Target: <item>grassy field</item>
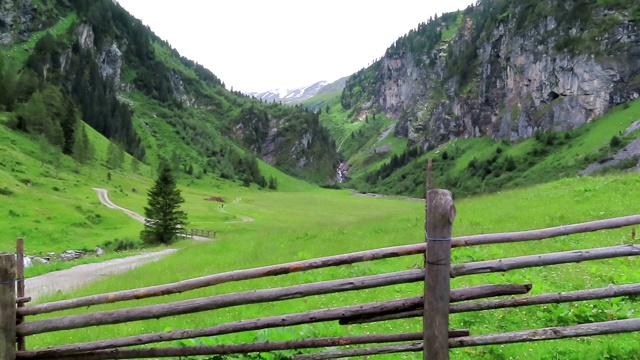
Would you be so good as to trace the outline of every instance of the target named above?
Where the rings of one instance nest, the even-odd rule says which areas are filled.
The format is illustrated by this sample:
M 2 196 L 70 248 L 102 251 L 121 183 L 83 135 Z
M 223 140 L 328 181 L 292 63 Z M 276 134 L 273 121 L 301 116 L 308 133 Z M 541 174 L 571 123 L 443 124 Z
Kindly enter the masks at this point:
M 216 242 L 196 243 L 186 240 L 176 244 L 181 250 L 163 260 L 108 279 L 68 295 L 59 295 L 54 298 L 59 299 L 181 280 L 226 271 L 388 246 L 423 242 L 424 211 L 422 202 L 354 197 L 347 191 L 300 188 L 290 191 L 269 192 L 231 187 L 215 189 L 197 183 L 183 188 L 190 220 L 197 222 L 209 221 L 218 232 Z M 637 199 L 640 178 L 636 173 L 622 176 L 571 178 L 540 186 L 504 192 L 488 196 L 463 199 L 457 202 L 458 215 L 454 225 L 454 235 L 531 229 L 638 213 Z M 204 327 L 236 320 L 418 295 L 422 290 L 422 284 L 411 284 L 373 290 L 312 297 L 273 303 L 236 307 L 187 316 L 101 327 L 96 331 L 69 331 L 39 335 L 29 339 L 29 345 L 39 348 L 56 344 L 108 338 L 171 329 Z M 452 328 L 469 328 L 474 335 L 488 333 L 624 318 L 637 316 L 638 298 L 619 298 L 609 300 L 452 315 Z M 487 283 L 532 283 L 534 293 L 565 291 L 640 281 L 637 258 L 623 258 L 516 271 L 500 274 L 478 275 L 453 279 L 452 288 Z M 636 334 L 452 350 L 453 359 L 509 359 L 514 358 L 549 359 L 637 359 L 640 334 Z M 144 299 L 131 304 L 106 305 L 95 308 L 102 309 L 136 306 L 210 295 L 403 270 L 423 264 L 420 255 L 229 284 L 160 299 Z M 457 263 L 531 254 L 631 243 L 630 228 L 597 233 L 574 235 L 537 242 L 467 248 L 454 250 L 453 263 Z M 223 343 L 269 339 L 274 340 L 333 335 L 420 331 L 421 319 L 342 327 L 335 322 L 243 333 L 198 340 L 192 343 Z M 221 195 L 227 202 L 226 211 L 255 218 L 255 222 L 226 224 L 214 204 L 203 201 L 209 195 Z M 142 205 L 139 197 L 114 190 L 112 201 L 138 211 Z M 379 356 L 380 359 L 420 359 L 421 354 Z M 237 198 L 242 199 L 233 205 L 229 201 Z
M 217 230 L 216 241 L 201 243 L 185 239 L 174 244 L 180 251 L 162 260 L 104 280 L 70 294 L 58 294 L 44 301 L 172 282 L 220 272 L 424 241 L 424 204 L 418 201 L 356 197 L 347 190 L 324 190 L 290 177 L 261 162 L 263 174 L 278 178 L 278 191 L 260 190 L 214 179 L 186 177 L 179 178 L 190 228 Z M 121 212 L 101 206 L 92 187 L 107 188 L 114 203 L 141 213 L 146 203 L 146 192 L 153 183 L 154 170 L 142 165 L 135 174 L 128 164 L 120 171 L 109 171 L 103 164 L 108 142 L 93 131 L 89 134 L 96 148 L 96 159 L 90 166 L 80 168 L 65 156 L 58 156 L 36 139 L 0 127 L 0 214 L 1 229 L 0 251 L 12 251 L 17 236 L 25 236 L 27 254 L 92 248 L 117 239 L 137 241 L 142 225 Z M 454 225 L 454 235 L 533 229 L 638 213 L 640 175 L 632 173 L 609 176 L 569 178 L 542 185 L 457 200 L 458 216 Z M 175 329 L 204 327 L 229 321 L 419 295 L 423 291 L 420 283 L 378 289 L 231 308 L 187 316 L 39 335 L 27 339 L 30 348 Z M 452 315 L 453 328 L 469 328 L 473 335 L 523 329 L 637 317 L 638 297 L 626 297 L 609 300 Z M 535 294 L 640 282 L 637 258 L 623 258 L 452 279 L 453 288 L 488 283 L 531 283 Z M 638 359 L 640 335 L 631 334 L 525 344 L 458 349 L 451 352 L 454 359 Z M 99 307 L 95 310 L 137 306 L 211 295 L 411 269 L 422 264 L 422 256 L 414 256 L 221 285 L 184 294 Z M 597 233 L 574 235 L 537 242 L 455 249 L 452 263 L 458 263 L 538 253 L 609 246 L 634 242 L 629 228 Z M 420 318 L 365 325 L 340 326 L 335 322 L 250 332 L 184 342 L 210 344 L 356 334 L 421 331 Z M 607 143 L 611 130 L 604 121 L 598 135 L 581 135 L 574 138 L 600 137 L 596 141 Z M 479 138 L 469 148 L 487 148 L 490 154 L 497 144 L 483 144 Z M 420 354 L 380 356 L 391 359 L 420 359 Z M 220 203 L 204 200 L 214 196 L 223 197 L 226 212 L 220 212 Z M 71 265 L 67 264 L 31 272 L 27 276 Z M 252 217 L 254 222 L 237 222 L 242 217 Z M 623 118 L 618 126 L 624 126 L 632 119 Z M 113 253 L 108 257 L 123 256 L 129 253 Z

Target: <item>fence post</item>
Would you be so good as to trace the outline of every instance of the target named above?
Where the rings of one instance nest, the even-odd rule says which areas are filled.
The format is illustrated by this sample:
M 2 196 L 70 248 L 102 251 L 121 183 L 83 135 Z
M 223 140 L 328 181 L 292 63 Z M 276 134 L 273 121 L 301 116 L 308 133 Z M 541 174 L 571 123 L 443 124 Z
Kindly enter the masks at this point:
M 427 218 L 425 230 L 425 235 L 427 243 L 426 251 L 424 309 L 424 360 L 449 360 L 448 334 L 449 328 L 450 270 L 452 223 L 456 215 L 456 210 L 452 200 L 451 191 L 440 189 L 435 189 L 427 191 Z
M 24 254 L 24 239 L 21 237 L 17 239 L 16 250 L 16 277 L 18 280 L 16 284 L 16 288 L 17 298 L 23 298 L 25 297 Z M 25 336 L 18 336 L 16 340 L 17 342 L 17 350 L 26 350 Z M 24 321 L 24 316 L 19 315 L 16 320 L 16 324 L 18 325 Z M 19 307 L 24 307 L 24 302 L 21 302 L 16 305 Z
M 0 255 L 0 359 L 4 359 L 11 360 L 15 359 L 16 347 L 16 294 L 15 296 L 16 263 L 15 254 L 2 252 Z

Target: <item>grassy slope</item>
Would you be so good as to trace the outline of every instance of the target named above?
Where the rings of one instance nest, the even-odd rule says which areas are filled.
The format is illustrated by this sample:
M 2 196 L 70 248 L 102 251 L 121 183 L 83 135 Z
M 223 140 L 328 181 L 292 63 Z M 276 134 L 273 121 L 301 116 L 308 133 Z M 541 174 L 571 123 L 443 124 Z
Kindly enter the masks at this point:
M 640 119 L 640 101 L 636 100 L 625 106 L 618 106 L 602 117 L 577 129 L 558 134 L 553 144 L 545 143 L 545 133 L 539 141 L 534 137 L 515 143 L 496 142 L 487 137 L 464 139 L 456 139 L 442 145 L 394 172 L 370 190 L 383 193 L 396 194 L 409 189 L 405 194 L 415 196 L 423 196 L 423 190 L 421 186 L 424 180 L 426 158 L 434 158 L 434 184 L 443 187 L 450 187 L 452 182 L 457 182 L 460 186 L 453 192 L 463 195 L 485 191 L 497 191 L 501 189 L 552 181 L 567 176 L 575 176 L 592 162 L 606 158 L 617 150 L 609 148 L 612 136 L 618 136 L 624 144 L 640 135 L 637 130 L 627 135 L 625 131 L 633 122 Z M 481 169 L 468 169 L 470 163 L 474 159 L 482 164 L 493 158 L 497 158 L 491 172 L 482 179 Z M 508 171 L 500 168 L 508 156 L 512 157 L 517 165 L 516 170 Z M 353 184 L 356 188 L 366 186 L 361 182 Z M 445 150 L 449 159 L 442 161 Z M 353 178 L 358 181 L 359 175 L 354 173 Z
M 343 109 L 340 103 L 340 93 L 331 93 L 332 98 L 327 99 L 328 94 L 321 95 L 318 99 L 312 98 L 304 105 L 308 106 L 320 101 L 330 107 L 328 113 L 325 107 L 321 108 L 320 120 L 322 124 L 336 141 L 339 153 L 350 165 L 350 177 L 361 177 L 365 172 L 376 170 L 395 154 L 401 154 L 407 146 L 407 139 L 394 137 L 392 132 L 378 142 L 379 137 L 395 120 L 387 118 L 384 114 L 375 114 L 375 121 L 372 114 L 368 115 L 368 121 L 356 118 L 357 114 L 353 114 Z M 375 149 L 385 145 L 391 149 L 387 152 L 376 153 Z
M 203 197 L 214 193 L 228 200 L 241 196 L 240 203 L 225 205 L 227 211 L 253 217 L 256 222 L 240 224 L 217 224 L 219 235 L 214 243 L 187 243 L 181 251 L 153 265 L 146 266 L 59 298 L 104 292 L 180 280 L 213 273 L 354 251 L 419 242 L 423 240 L 423 204 L 419 202 L 371 199 L 351 196 L 347 191 L 316 190 L 276 192 L 227 188 L 214 190 L 197 183 L 184 189 L 187 200 L 186 207 L 194 220 L 218 219 L 217 205 L 202 201 Z M 634 199 L 640 195 L 640 175 L 628 174 L 621 176 L 573 178 L 535 187 L 509 191 L 489 196 L 469 198 L 457 202 L 458 216 L 454 225 L 454 234 L 459 235 L 538 228 L 637 213 L 640 209 Z M 196 315 L 102 327 L 99 332 L 71 331 L 37 336 L 29 342 L 41 347 L 64 342 L 84 341 L 174 328 L 203 327 L 234 320 L 334 306 L 417 295 L 423 290 L 420 283 L 368 291 L 321 296 L 282 302 L 232 308 Z M 473 334 L 488 333 L 636 316 L 637 299 L 621 298 L 605 301 L 525 308 L 452 316 L 452 327 L 469 327 Z M 486 283 L 533 283 L 535 293 L 562 291 L 640 281 L 637 258 L 623 258 L 486 275 L 477 275 L 453 280 L 453 287 Z M 514 345 L 452 350 L 455 359 L 476 359 L 481 353 L 491 359 L 524 356 L 540 359 L 560 354 L 562 359 L 638 358 L 632 346 L 640 340 L 640 334 Z M 420 255 L 244 282 L 227 284 L 168 298 L 175 300 L 230 292 L 402 270 L 421 264 Z M 454 250 L 453 263 L 529 254 L 613 245 L 632 242 L 629 228 L 605 232 L 567 236 L 547 241 Z M 205 341 L 210 343 L 253 340 L 267 337 L 272 340 L 306 336 L 408 331 L 419 331 L 422 321 L 415 319 L 378 324 L 341 327 L 334 323 L 300 326 L 290 330 L 269 330 L 217 337 Z M 131 304 L 101 306 L 96 308 L 105 309 L 163 302 L 169 299 L 147 299 Z M 116 203 L 126 203 L 134 199 L 117 192 L 113 198 Z M 420 354 L 408 354 L 406 358 L 421 358 Z

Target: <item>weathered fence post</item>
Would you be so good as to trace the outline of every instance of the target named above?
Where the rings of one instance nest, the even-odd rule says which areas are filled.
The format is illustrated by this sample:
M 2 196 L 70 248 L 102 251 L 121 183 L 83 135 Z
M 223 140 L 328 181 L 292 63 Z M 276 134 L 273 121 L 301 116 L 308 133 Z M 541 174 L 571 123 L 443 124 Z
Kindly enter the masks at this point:
M 450 264 L 452 225 L 456 215 L 456 211 L 452 199 L 450 190 L 435 189 L 427 191 L 427 218 L 425 230 L 427 245 L 426 251 L 424 309 L 424 360 L 449 360 L 448 334 L 449 326 L 450 280 Z
M 24 268 L 24 239 L 18 237 L 16 247 L 16 276 L 18 280 L 16 284 L 17 285 L 16 290 L 17 294 L 16 296 L 21 299 L 25 297 Z M 16 340 L 18 350 L 26 350 L 25 336 L 18 336 Z M 24 316 L 18 315 L 16 321 L 17 326 L 24 321 Z M 24 307 L 24 302 L 20 302 L 16 305 L 19 307 Z
M 15 285 L 16 273 L 16 262 L 15 255 L 11 253 L 3 253 L 0 253 L 0 359 L 7 360 L 14 360 L 16 351 L 16 302 Z

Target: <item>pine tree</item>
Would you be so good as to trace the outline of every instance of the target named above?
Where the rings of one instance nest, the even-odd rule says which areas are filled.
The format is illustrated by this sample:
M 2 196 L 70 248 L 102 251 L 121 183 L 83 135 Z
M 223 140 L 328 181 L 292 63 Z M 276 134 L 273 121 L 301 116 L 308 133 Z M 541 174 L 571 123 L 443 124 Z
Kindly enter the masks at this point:
M 141 237 L 144 242 L 148 244 L 170 244 L 175 240 L 186 220 L 186 213 L 180 210 L 180 204 L 184 202 L 170 167 L 165 165 L 161 169 L 158 177 L 154 185 L 148 192 L 148 207 L 145 207 L 145 228 L 141 233 Z
M 63 153 L 69 155 L 73 153 L 75 137 L 76 126 L 78 122 L 77 119 L 75 106 L 72 101 L 68 98 L 64 115 L 62 118 L 60 123 L 63 135 L 63 145 L 62 147 Z
M 88 137 L 84 123 L 80 123 L 75 126 L 78 130 L 74 132 L 75 139 L 73 143 L 72 157 L 80 164 L 85 164 L 93 160 L 95 153 L 95 149 L 93 145 Z
M 115 170 L 123 168 L 125 156 L 124 151 L 119 145 L 112 142 L 110 142 L 107 149 L 107 157 L 106 164 L 109 169 Z

